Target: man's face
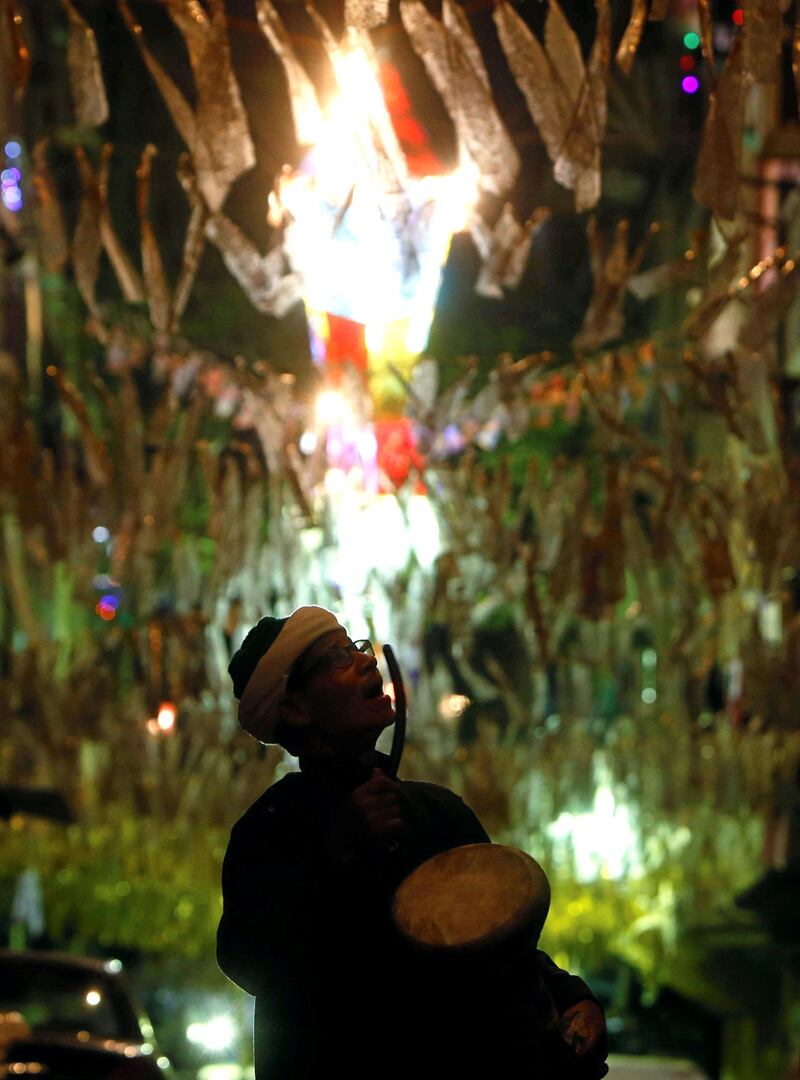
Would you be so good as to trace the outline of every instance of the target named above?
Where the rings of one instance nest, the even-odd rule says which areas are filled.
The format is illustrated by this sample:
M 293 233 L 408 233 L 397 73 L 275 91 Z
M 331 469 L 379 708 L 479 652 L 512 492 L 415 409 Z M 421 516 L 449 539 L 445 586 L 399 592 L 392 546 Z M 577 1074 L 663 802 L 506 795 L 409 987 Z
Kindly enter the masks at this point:
M 331 650 L 347 649 L 352 643 L 344 629 L 338 629 L 327 633 L 312 643 L 302 658 L 301 676 L 303 685 L 300 696 L 311 719 L 316 733 L 328 747 L 342 753 L 356 754 L 373 749 L 380 733 L 394 722 L 394 714 L 389 697 L 383 693 L 383 682 L 374 656 L 354 650 L 348 651 L 352 661 L 346 668 L 331 663 Z

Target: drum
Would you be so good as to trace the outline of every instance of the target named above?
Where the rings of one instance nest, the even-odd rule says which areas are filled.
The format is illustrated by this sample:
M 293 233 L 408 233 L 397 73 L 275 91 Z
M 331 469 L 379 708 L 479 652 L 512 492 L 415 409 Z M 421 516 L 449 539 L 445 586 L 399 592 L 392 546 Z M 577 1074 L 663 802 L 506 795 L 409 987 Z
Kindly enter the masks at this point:
M 424 862 L 400 884 L 393 899 L 392 914 L 395 925 L 405 939 L 418 949 L 443 956 L 502 956 L 510 950 L 535 948 L 547 915 L 550 902 L 550 886 L 546 875 L 540 865 L 526 853 L 508 846 L 487 843 L 461 846 L 441 853 Z

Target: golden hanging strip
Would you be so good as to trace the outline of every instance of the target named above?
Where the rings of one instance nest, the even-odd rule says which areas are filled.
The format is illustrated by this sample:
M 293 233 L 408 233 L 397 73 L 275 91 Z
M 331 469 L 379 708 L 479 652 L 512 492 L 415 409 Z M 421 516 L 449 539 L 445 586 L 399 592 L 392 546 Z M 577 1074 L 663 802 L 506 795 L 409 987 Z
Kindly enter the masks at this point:
M 94 32 L 70 0 L 62 0 L 69 22 L 67 45 L 67 64 L 70 88 L 75 112 L 75 119 L 78 126 L 96 127 L 108 120 L 109 110 L 97 43 Z
M 713 21 L 710 0 L 698 0 L 698 11 L 700 27 L 701 50 L 710 77 L 714 77 L 715 72 L 713 38 Z
M 643 34 L 645 24 L 647 20 L 648 9 L 647 0 L 634 0 L 630 18 L 626 29 L 617 51 L 616 58 L 617 64 L 624 74 L 629 74 Z
M 169 288 L 157 241 L 149 217 L 149 201 L 151 178 L 152 161 L 157 152 L 156 147 L 149 143 L 143 151 L 137 174 L 137 205 L 140 227 L 140 238 L 143 275 L 151 323 L 159 335 L 165 335 L 169 332 L 171 321 L 171 304 Z

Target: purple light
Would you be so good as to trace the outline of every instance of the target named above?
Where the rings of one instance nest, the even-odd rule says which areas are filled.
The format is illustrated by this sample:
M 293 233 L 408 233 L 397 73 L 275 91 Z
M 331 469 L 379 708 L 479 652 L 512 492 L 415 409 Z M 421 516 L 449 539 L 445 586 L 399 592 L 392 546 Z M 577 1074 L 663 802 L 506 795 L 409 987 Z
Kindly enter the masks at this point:
M 19 188 L 15 187 L 4 187 L 2 193 L 2 200 L 7 209 L 11 211 L 16 212 L 20 210 L 22 206 L 22 194 Z
M 682 80 L 682 88 L 685 93 L 690 94 L 694 94 L 699 90 L 700 84 L 698 78 L 693 75 L 686 75 Z
M 107 594 L 100 597 L 99 604 L 103 606 L 112 607 L 115 611 L 119 606 L 120 602 L 120 598 L 113 594 Z
M 7 157 L 13 159 L 15 159 L 19 157 L 21 153 L 21 146 L 17 141 L 11 140 L 5 144 L 4 150 Z
M 15 186 L 21 178 L 21 173 L 16 167 L 12 167 L 3 170 L 0 174 L 0 179 L 4 185 L 10 185 Z

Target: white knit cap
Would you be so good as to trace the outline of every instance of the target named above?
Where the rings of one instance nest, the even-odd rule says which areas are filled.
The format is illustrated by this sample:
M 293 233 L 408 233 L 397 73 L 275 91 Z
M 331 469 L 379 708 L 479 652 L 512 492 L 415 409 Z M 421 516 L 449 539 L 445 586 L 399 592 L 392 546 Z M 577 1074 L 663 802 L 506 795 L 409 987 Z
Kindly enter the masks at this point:
M 303 606 L 295 610 L 288 618 L 273 642 L 258 662 L 243 691 L 238 708 L 238 720 L 243 729 L 263 743 L 273 743 L 278 717 L 278 705 L 284 695 L 292 665 L 315 640 L 327 633 L 343 628 L 333 613 L 319 606 Z

